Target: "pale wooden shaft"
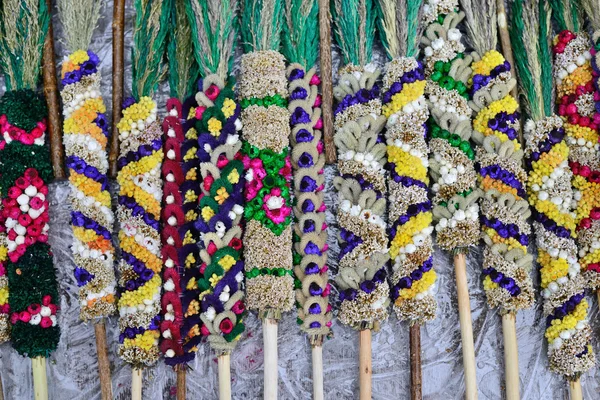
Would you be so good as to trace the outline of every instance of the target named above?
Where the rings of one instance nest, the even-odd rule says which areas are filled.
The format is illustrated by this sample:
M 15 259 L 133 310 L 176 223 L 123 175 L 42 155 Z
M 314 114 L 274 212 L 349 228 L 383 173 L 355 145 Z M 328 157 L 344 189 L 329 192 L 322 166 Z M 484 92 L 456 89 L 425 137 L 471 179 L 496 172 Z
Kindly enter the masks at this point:
M 264 319 L 262 324 L 263 330 L 264 352 L 264 400 L 276 400 L 278 395 L 278 360 L 277 337 L 278 326 L 276 320 L 272 319 Z
M 131 392 L 132 396 L 132 400 L 141 400 L 142 398 L 142 370 L 140 369 L 132 369 L 132 388 Z
M 33 374 L 34 396 L 34 400 L 48 400 L 48 388 L 46 370 L 46 358 L 44 357 L 31 358 Z
M 218 357 L 218 368 L 219 390 L 219 400 L 231 400 L 231 388 L 230 365 L 230 354 L 225 354 Z
M 504 345 L 505 376 L 506 388 L 506 400 L 520 400 L 519 362 L 518 364 L 518 349 L 516 331 L 516 317 L 514 313 L 508 313 L 502 317 L 502 321 Z
M 583 397 L 581 385 L 579 378 L 575 381 L 571 381 L 569 382 L 570 386 L 570 399 L 573 400 L 583 400 Z
M 371 347 L 372 343 L 371 338 L 371 330 L 366 329 L 360 331 L 359 335 L 359 389 L 360 393 L 359 400 L 372 400 L 372 352 Z
M 312 347 L 312 366 L 313 388 L 313 400 L 324 400 L 323 372 L 323 363 L 322 346 L 316 345 Z

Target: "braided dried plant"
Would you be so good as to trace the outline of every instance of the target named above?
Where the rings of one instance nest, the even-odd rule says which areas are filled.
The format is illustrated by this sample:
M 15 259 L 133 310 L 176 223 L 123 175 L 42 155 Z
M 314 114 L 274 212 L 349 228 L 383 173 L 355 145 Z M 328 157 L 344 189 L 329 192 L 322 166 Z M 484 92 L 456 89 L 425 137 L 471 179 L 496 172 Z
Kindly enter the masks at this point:
M 526 150 L 527 162 L 530 168 L 527 189 L 529 201 L 534 211 L 534 227 L 540 267 L 542 294 L 544 298 L 544 313 L 546 317 L 546 337 L 548 341 L 548 356 L 551 370 L 570 376 L 574 374 L 566 372 L 571 369 L 579 371 L 583 365 L 594 360 L 592 351 L 575 358 L 572 352 L 582 341 L 585 349 L 589 343 L 590 329 L 585 319 L 578 319 L 579 314 L 587 305 L 584 294 L 585 283 L 577 261 L 577 247 L 575 243 L 575 221 L 573 211 L 573 189 L 571 185 L 572 175 L 568 163 L 569 150 L 562 120 L 553 113 L 553 101 L 552 60 L 549 53 L 550 11 L 544 1 L 534 1 L 514 0 L 511 5 L 511 38 L 517 58 L 517 69 L 521 91 L 525 94 L 526 109 L 530 117 L 525 126 Z M 565 316 L 575 317 L 580 326 L 574 333 L 561 326 Z M 536 79 L 540 76 L 551 79 Z M 581 347 L 575 351 L 581 352 Z

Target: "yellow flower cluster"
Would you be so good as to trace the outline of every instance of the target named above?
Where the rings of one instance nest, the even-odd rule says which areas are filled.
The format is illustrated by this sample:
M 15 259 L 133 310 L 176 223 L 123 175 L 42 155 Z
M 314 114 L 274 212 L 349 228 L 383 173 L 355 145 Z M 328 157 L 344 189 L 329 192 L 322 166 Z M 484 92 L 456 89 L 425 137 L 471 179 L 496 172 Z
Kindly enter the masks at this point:
M 512 96 L 508 95 L 499 100 L 494 101 L 484 108 L 480 110 L 473 121 L 473 125 L 474 129 L 486 136 L 496 135 L 500 139 L 502 143 L 510 139 L 507 135 L 499 131 L 492 130 L 488 125 L 489 120 L 495 118 L 499 113 L 504 112 L 508 114 L 511 114 L 517 111 L 518 107 L 518 103 Z M 520 149 L 520 144 L 516 138 L 511 141 L 514 143 L 516 150 Z
M 229 271 L 230 268 L 234 265 L 235 265 L 236 261 L 231 255 L 226 255 L 220 259 L 218 263 L 225 271 Z
M 210 282 L 212 287 L 215 287 L 220 280 L 221 280 L 221 276 L 219 276 L 216 274 L 211 274 L 213 275 L 209 278 L 209 282 Z
M 240 178 L 239 173 L 237 169 L 232 169 L 230 173 L 228 174 L 227 179 L 230 183 L 234 185 L 238 183 Z
M 582 138 L 587 141 L 591 142 L 594 144 L 598 142 L 599 137 L 598 132 L 586 126 L 575 124 L 571 124 L 565 121 L 564 128 L 567 135 L 570 137 L 577 139 Z
M 8 258 L 8 251 L 6 246 L 2 245 L 0 245 L 0 263 L 1 263 L 5 262 Z
M 540 270 L 541 278 L 541 287 L 545 288 L 552 282 L 564 276 L 567 276 L 569 267 L 568 263 L 565 259 L 559 258 L 553 258 L 546 252 L 538 248 L 538 261 L 541 266 Z
M 102 185 L 90 178 L 89 178 L 82 174 L 79 174 L 74 171 L 70 171 L 69 181 L 71 185 L 81 191 L 85 195 L 93 198 L 97 201 L 101 203 L 102 205 L 110 208 L 111 204 L 110 192 L 102 190 Z
M 202 218 L 203 218 L 205 222 L 207 222 L 213 217 L 215 213 L 213 209 L 211 207 L 207 206 L 206 206 L 202 208 L 201 212 Z
M 211 117 L 208 122 L 208 130 L 211 134 L 211 135 L 215 137 L 219 136 L 220 133 L 222 128 L 222 124 L 221 121 L 214 117 Z
M 144 96 L 137 102 L 133 104 L 129 107 L 123 110 L 123 116 L 117 126 L 119 131 L 130 131 L 132 128 L 132 124 L 137 122 L 141 120 L 145 122 L 152 113 L 152 111 L 156 109 L 156 104 L 150 97 Z
M 480 188 L 486 192 L 492 189 L 495 189 L 502 193 L 511 193 L 518 201 L 520 198 L 517 189 L 510 186 L 506 184 L 499 180 L 494 179 L 489 176 L 482 177 L 478 176 L 478 181 Z
M 120 194 L 134 198 L 138 204 L 144 208 L 144 210 L 154 215 L 160 215 L 161 204 L 154 196 L 146 191 L 141 187 L 134 183 L 135 177 L 142 174 L 148 173 L 162 162 L 163 156 L 162 150 L 158 150 L 136 162 L 132 162 L 124 167 L 118 175 L 117 180 L 120 186 Z
M 589 264 L 600 263 L 600 249 L 590 249 L 591 251 L 584 256 L 584 257 L 579 260 L 581 267 L 582 270 L 586 270 Z
M 125 251 L 135 256 L 139 260 L 143 262 L 146 266 L 148 268 L 157 273 L 161 271 L 162 265 L 161 258 L 151 252 L 144 247 L 140 245 L 136 242 L 134 237 L 128 236 L 123 232 L 121 230 L 119 233 L 119 237 L 121 248 Z
M 483 281 L 484 291 L 487 292 L 490 290 L 496 289 L 500 286 L 498 284 L 492 281 L 489 275 L 486 275 Z
M 420 158 L 412 155 L 395 146 L 387 146 L 388 154 L 388 161 L 391 163 L 395 163 L 395 171 L 402 176 L 407 176 L 425 183 L 425 185 L 429 183 L 427 168 L 424 167 Z
M 426 84 L 426 80 L 419 80 L 412 83 L 405 84 L 400 92 L 393 95 L 390 103 L 383 105 L 382 109 L 383 115 L 387 118 L 401 110 L 406 105 L 414 101 L 423 96 Z
M 78 50 L 73 53 L 69 55 L 67 59 L 63 62 L 61 70 L 61 78 L 64 78 L 67 72 L 69 72 L 80 69 L 80 65 L 85 62 L 89 60 L 89 56 L 86 50 Z
M 192 253 L 189 253 L 185 260 L 185 268 L 189 268 L 195 264 L 196 263 L 196 259 Z
M 1 288 L 0 289 L 0 305 L 5 305 L 8 301 L 9 294 L 8 287 L 9 286 L 5 286 Z
M 522 245 L 519 241 L 511 237 L 507 238 L 503 238 L 492 228 L 485 228 L 484 231 L 487 236 L 491 239 L 493 243 L 497 244 L 498 243 L 502 243 L 508 246 L 508 249 L 511 250 L 517 248 L 521 249 L 525 254 L 527 250 L 527 247 Z
M 183 160 L 187 162 L 196 158 L 196 154 L 198 149 L 195 147 L 191 147 L 186 153 L 183 158 Z
M 419 232 L 431 225 L 432 221 L 432 212 L 427 212 L 425 213 L 421 213 L 409 219 L 409 221 L 404 224 L 399 226 L 396 235 L 391 242 L 389 254 L 393 260 L 398 254 L 400 248 L 405 246 L 408 244 L 413 242 L 412 236 L 418 232 Z
M 571 314 L 567 315 L 561 319 L 555 319 L 551 321 L 551 325 L 546 329 L 545 336 L 549 341 L 552 341 L 558 337 L 562 331 L 570 330 L 575 328 L 578 322 L 585 319 L 587 315 L 588 304 L 587 300 L 583 299 L 575 308 Z
M 429 287 L 435 283 L 437 274 L 433 268 L 423 274 L 422 278 L 417 281 L 413 281 L 411 288 L 405 289 L 400 290 L 399 296 L 394 303 L 399 307 L 404 300 L 414 298 L 418 293 L 422 293 L 429 289 Z
M 97 117 L 97 113 L 104 113 L 106 110 L 102 98 L 96 98 L 92 99 L 87 99 L 84 104 L 84 106 L 79 108 L 70 114 L 68 118 L 66 118 L 63 124 L 63 130 L 64 134 L 78 134 L 88 136 L 94 139 L 104 149 L 107 143 L 107 139 L 102 130 L 94 121 Z
M 124 291 L 119 299 L 119 308 L 128 307 L 136 307 L 144 304 L 144 299 L 152 299 L 156 293 L 160 293 L 161 279 L 159 275 L 155 274 L 152 278 L 143 285 L 132 291 Z
M 226 188 L 224 187 L 218 188 L 215 196 L 215 202 L 216 200 L 218 204 L 221 205 L 229 198 L 229 193 L 228 193 Z
M 505 59 L 502 54 L 495 50 L 491 50 L 484 54 L 480 61 L 472 63 L 471 67 L 472 69 L 472 74 L 471 78 L 476 75 L 481 75 L 488 76 L 495 67 L 504 63 Z
M 134 339 L 124 338 L 124 347 L 137 347 L 145 351 L 150 351 L 155 344 L 155 341 L 159 339 L 160 334 L 160 330 L 147 330 L 142 334 L 137 334 Z
M 226 98 L 223 103 L 221 110 L 227 119 L 234 115 L 236 107 L 236 103 L 231 99 L 230 98 Z
M 583 66 L 578 66 L 574 72 L 568 75 L 562 81 L 560 85 L 557 85 L 557 98 L 567 95 L 575 94 L 578 87 L 581 86 L 585 86 L 587 82 L 593 80 L 592 69 L 590 62 L 586 62 Z
M 572 181 L 573 187 L 580 191 L 582 196 L 577 204 L 576 215 L 576 223 L 589 216 L 592 209 L 600 206 L 600 184 L 588 181 L 585 177 L 577 175 Z

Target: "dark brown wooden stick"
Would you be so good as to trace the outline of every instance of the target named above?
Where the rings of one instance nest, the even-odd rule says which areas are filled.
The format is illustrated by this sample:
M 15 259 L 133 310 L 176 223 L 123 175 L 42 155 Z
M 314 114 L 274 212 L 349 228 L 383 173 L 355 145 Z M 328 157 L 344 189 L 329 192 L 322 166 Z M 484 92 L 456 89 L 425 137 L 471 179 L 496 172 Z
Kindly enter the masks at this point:
M 320 66 L 321 78 L 322 100 L 323 136 L 326 160 L 327 164 L 333 164 L 337 161 L 336 151 L 333 138 L 333 114 L 332 66 L 331 43 L 331 30 L 330 23 L 331 19 L 328 0 L 319 0 L 319 20 L 320 42 Z
M 113 400 L 111 375 L 109 358 L 108 357 L 108 351 L 106 337 L 105 323 L 103 321 L 98 323 L 94 324 L 96 343 L 98 364 L 101 389 L 101 396 L 102 400 Z
M 176 396 L 177 400 L 185 400 L 186 398 L 186 370 L 184 365 L 176 370 L 177 376 L 177 391 Z
M 411 381 L 411 400 L 422 400 L 422 380 L 421 345 L 421 338 L 420 325 L 416 324 L 410 327 L 409 341 L 410 343 L 410 359 Z
M 115 179 L 117 174 L 117 162 L 119 151 L 119 146 L 117 125 L 121 118 L 121 110 L 123 98 L 124 76 L 124 26 L 125 0 L 115 0 L 114 4 L 112 28 L 113 32 L 113 74 L 112 111 L 113 115 L 112 122 L 112 135 L 110 140 L 109 161 L 109 177 Z
M 66 178 L 64 166 L 64 154 L 62 142 L 62 125 L 60 111 L 59 94 L 57 84 L 54 47 L 53 30 L 52 21 L 50 17 L 47 35 L 46 34 L 43 51 L 43 81 L 44 95 L 47 103 L 48 111 L 48 134 L 51 152 L 51 160 L 55 179 L 61 180 Z M 51 0 L 45 0 L 51 15 L 52 5 Z

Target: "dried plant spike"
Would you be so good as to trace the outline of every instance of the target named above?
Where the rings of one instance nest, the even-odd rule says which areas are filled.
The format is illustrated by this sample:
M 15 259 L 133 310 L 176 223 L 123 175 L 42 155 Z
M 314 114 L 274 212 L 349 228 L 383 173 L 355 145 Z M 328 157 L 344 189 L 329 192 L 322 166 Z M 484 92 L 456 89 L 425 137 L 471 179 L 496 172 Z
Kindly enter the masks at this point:
M 83 49 L 87 49 L 91 43 L 94 30 L 97 26 L 103 1 L 93 0 L 59 0 L 56 2 L 60 20 L 63 26 L 66 45 L 70 53 Z
M 171 0 L 173 4 L 170 11 L 169 20 L 169 29 L 167 42 L 167 57 L 169 66 L 168 77 L 171 97 L 182 100 L 194 94 L 199 73 L 199 68 L 193 52 L 193 32 L 187 12 L 186 7 L 194 2 L 183 0 Z
M 375 35 L 375 19 L 376 13 L 374 0 L 333 0 L 331 9 L 334 25 L 334 36 L 341 51 L 344 65 L 350 64 L 358 66 L 363 66 L 371 62 L 373 42 Z

